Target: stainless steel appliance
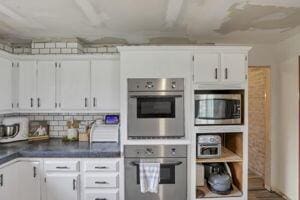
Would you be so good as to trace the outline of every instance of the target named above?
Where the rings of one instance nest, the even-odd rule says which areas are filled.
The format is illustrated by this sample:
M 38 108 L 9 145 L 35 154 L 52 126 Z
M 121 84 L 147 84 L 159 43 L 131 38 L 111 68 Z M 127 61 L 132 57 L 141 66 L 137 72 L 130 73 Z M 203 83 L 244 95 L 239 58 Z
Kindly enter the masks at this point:
M 29 121 L 27 118 L 21 117 L 9 117 L 3 119 L 2 124 L 0 127 L 0 143 L 5 143 L 19 141 L 28 139 L 29 125 Z
M 218 135 L 198 135 L 197 138 L 197 158 L 216 158 L 221 156 L 221 137 Z
M 187 200 L 187 145 L 155 145 L 147 146 L 129 145 L 125 147 L 125 200 Z M 141 193 L 140 187 L 139 172 L 139 162 L 160 162 L 160 174 L 159 193 Z
M 171 79 L 128 79 L 128 135 L 129 139 L 156 138 L 180 138 L 185 136 L 184 123 L 184 79 L 176 78 Z
M 243 123 L 243 91 L 227 91 L 205 92 L 197 92 L 196 90 L 195 97 L 195 125 L 231 125 L 229 124 L 235 125 Z

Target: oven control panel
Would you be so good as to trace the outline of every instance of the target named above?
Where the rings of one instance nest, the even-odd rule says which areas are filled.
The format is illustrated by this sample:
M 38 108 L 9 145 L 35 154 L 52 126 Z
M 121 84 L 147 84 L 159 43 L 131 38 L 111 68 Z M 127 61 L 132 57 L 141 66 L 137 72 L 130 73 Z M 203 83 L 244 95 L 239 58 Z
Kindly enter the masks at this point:
M 148 145 L 144 146 L 140 145 L 127 145 L 129 146 L 125 146 L 125 157 L 186 157 L 187 153 L 187 146 L 185 145 L 179 145 L 173 146 L 175 145 Z
M 183 91 L 184 89 L 184 79 L 182 78 L 164 78 L 156 79 L 152 78 L 154 79 L 128 79 L 128 91 L 134 92 L 139 91 Z

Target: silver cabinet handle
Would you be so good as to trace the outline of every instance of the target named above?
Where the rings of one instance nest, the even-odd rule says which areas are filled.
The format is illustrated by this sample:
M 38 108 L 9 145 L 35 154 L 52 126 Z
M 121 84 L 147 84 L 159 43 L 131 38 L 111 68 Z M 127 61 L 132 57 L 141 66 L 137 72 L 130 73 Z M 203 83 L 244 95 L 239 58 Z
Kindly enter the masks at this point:
M 3 179 L 3 174 L 1 174 L 0 177 L 0 186 L 2 187 L 4 182 Z
M 215 79 L 218 79 L 218 68 L 215 68 Z
M 225 68 L 225 79 L 228 79 L 228 68 Z
M 32 109 L 33 106 L 33 98 L 30 98 L 30 105 Z
M 37 175 L 36 171 L 36 167 L 33 167 L 33 177 L 35 178 Z
M 40 102 L 40 98 L 37 98 L 37 106 L 40 107 L 41 106 Z
M 95 169 L 107 169 L 109 167 L 103 166 L 95 166 Z
M 95 184 L 108 184 L 108 182 L 104 181 L 95 181 Z
M 94 97 L 93 100 L 93 107 L 96 107 L 96 97 Z
M 88 98 L 85 98 L 85 107 L 89 106 L 86 104 L 88 104 L 87 100 L 88 102 Z
M 76 188 L 76 179 L 73 179 L 73 189 L 75 192 Z
M 57 166 L 56 169 L 68 169 L 70 167 L 64 166 Z
M 95 200 L 108 200 L 105 198 L 95 198 Z

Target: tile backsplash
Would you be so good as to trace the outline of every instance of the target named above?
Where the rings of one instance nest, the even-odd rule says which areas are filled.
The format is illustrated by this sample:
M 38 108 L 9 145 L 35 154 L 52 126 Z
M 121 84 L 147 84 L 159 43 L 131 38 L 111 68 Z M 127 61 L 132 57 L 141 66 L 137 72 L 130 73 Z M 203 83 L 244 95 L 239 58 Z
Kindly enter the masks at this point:
M 37 120 L 45 120 L 48 122 L 49 128 L 49 133 L 52 138 L 62 137 L 66 135 L 67 127 L 66 125 L 68 120 L 73 120 L 71 119 L 77 120 L 81 123 L 80 124 L 79 130 L 80 132 L 85 130 L 85 126 L 91 122 L 96 119 L 103 119 L 106 114 L 100 113 L 13 113 L 15 114 L 10 114 L 0 115 L 0 123 L 1 123 L 4 117 L 11 117 L 18 116 L 27 117 L 30 121 Z M 112 113 L 115 114 L 117 113 Z

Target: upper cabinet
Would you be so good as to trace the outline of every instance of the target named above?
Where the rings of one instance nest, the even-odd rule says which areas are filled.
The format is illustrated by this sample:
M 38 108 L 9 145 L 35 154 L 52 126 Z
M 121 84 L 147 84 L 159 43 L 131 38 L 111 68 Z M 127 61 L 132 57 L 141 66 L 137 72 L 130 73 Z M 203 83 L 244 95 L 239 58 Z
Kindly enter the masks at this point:
M 114 111 L 119 112 L 120 98 L 120 69 L 118 60 L 93 60 L 91 63 L 91 105 L 92 109 L 104 111 Z
M 2 58 L 0 58 L 0 93 L 1 91 L 0 100 L 0 112 L 3 111 L 7 111 L 12 109 L 12 74 L 13 76 L 12 69 L 12 62 L 6 59 Z
M 55 62 L 51 61 L 20 61 L 18 64 L 18 70 L 19 68 L 18 74 L 19 80 L 18 78 L 19 84 L 18 90 L 19 108 L 21 110 L 50 110 L 55 109 L 56 103 L 56 69 Z
M 90 61 L 84 60 L 74 60 L 70 61 L 62 61 L 60 64 L 60 102 L 62 110 L 85 110 L 89 109 L 90 105 Z
M 19 82 L 18 87 L 18 106 L 20 110 L 33 110 L 37 107 L 36 90 L 36 86 L 37 80 L 36 82 L 37 74 L 37 65 L 36 61 L 20 61 L 17 63 L 18 69 L 18 73 L 19 77 L 18 82 Z
M 194 82 L 197 83 L 211 84 L 212 83 L 228 83 L 237 84 L 245 82 L 246 78 L 247 70 L 247 54 L 243 53 L 226 53 L 212 52 L 210 53 L 196 53 L 194 56 Z

